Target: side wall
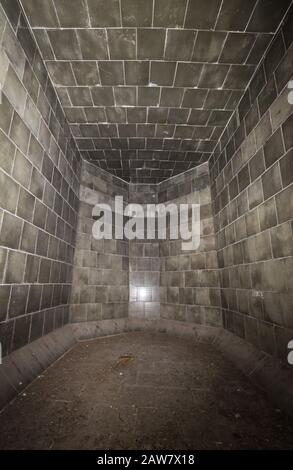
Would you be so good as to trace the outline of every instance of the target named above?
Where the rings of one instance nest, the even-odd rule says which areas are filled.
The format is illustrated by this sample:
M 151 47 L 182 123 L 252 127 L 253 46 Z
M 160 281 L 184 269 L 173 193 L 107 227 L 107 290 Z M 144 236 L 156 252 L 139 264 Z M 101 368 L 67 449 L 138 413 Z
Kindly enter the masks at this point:
M 293 67 L 292 13 L 275 39 L 271 47 L 234 114 L 210 162 L 215 223 L 217 235 L 218 259 L 221 275 L 222 300 L 225 328 L 248 341 L 261 350 L 284 359 L 288 355 L 287 344 L 293 337 L 293 257 L 292 223 L 293 211 L 293 105 L 289 103 L 288 81 L 292 78 Z
M 221 300 L 215 236 L 211 202 L 211 193 L 208 168 L 207 163 L 162 183 L 158 187 L 158 199 L 160 203 L 173 204 L 200 204 L 201 231 L 200 246 L 196 251 L 183 251 L 181 246 L 182 240 L 168 240 L 160 242 L 161 270 L 160 284 L 161 288 L 161 315 L 163 319 L 175 320 L 210 326 L 222 326 Z
M 212 212 L 210 183 L 207 163 L 158 185 L 128 184 L 89 163 L 83 162 L 80 191 L 80 200 L 72 295 L 71 318 L 72 323 L 106 320 L 128 317 L 139 320 L 153 320 L 166 319 L 217 327 L 222 325 L 221 300 L 215 236 Z M 113 207 L 115 195 L 124 197 L 124 204 L 141 204 L 146 215 L 146 204 L 168 203 L 198 203 L 201 208 L 201 236 L 200 247 L 195 251 L 186 252 L 181 250 L 181 239 L 161 241 L 147 238 L 147 222 L 143 219 L 145 239 L 141 240 L 95 240 L 92 234 L 94 219 L 92 212 L 94 205 L 98 203 L 105 203 Z
M 0 339 L 4 355 L 67 323 L 69 318 L 69 305 L 78 203 L 80 156 L 74 144 L 68 127 L 43 63 L 16 1 L 10 0 L 2 3 L 7 11 L 7 16 L 0 4 L 0 84 L 1 88 L 0 121 Z
M 78 217 L 77 236 L 75 255 L 75 263 L 71 301 L 71 319 L 73 323 L 78 322 L 95 321 L 128 317 L 129 287 L 129 240 L 97 240 L 93 237 L 92 228 L 95 221 L 92 214 L 93 208 L 97 203 L 104 203 L 113 207 L 115 195 L 124 196 L 124 201 L 128 202 L 128 184 L 91 164 L 83 162 L 80 191 L 80 201 Z

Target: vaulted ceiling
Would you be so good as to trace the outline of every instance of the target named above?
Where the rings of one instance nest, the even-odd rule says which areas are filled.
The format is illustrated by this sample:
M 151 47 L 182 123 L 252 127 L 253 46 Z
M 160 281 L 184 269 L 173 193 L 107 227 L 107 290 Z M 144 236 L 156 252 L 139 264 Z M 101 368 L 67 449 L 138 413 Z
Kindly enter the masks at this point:
M 207 161 L 253 74 L 289 5 L 291 0 L 20 0 L 64 110 L 79 149 L 84 158 L 127 181 L 146 183 L 156 183 Z

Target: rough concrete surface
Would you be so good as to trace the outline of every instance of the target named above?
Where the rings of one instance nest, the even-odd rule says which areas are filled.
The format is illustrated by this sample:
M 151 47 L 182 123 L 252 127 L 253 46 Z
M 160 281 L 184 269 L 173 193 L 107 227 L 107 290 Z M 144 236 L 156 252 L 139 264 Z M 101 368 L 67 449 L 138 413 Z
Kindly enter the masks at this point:
M 0 449 L 207 449 L 292 448 L 293 436 L 293 422 L 280 411 L 267 402 L 264 396 L 211 345 L 157 333 L 134 332 L 78 344 L 30 385 L 0 416 Z

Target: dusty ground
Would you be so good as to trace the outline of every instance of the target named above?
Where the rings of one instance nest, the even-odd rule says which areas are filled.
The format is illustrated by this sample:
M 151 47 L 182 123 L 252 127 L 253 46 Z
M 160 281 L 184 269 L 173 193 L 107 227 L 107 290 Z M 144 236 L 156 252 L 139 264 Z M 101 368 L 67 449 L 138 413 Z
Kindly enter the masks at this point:
M 158 334 L 132 333 L 79 344 L 38 379 L 0 415 L 0 449 L 206 449 L 293 448 L 293 424 L 278 410 L 266 401 L 242 375 L 214 349 L 209 345 L 193 343 L 189 341 Z

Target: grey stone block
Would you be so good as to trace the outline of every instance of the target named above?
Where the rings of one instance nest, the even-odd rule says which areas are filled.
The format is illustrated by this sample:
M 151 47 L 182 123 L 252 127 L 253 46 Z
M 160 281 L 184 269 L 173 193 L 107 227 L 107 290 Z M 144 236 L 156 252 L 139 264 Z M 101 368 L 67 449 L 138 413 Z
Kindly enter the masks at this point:
M 287 153 L 280 161 L 280 168 L 283 186 L 284 188 L 293 182 L 293 150 L 291 150 L 287 152 Z
M 276 129 L 287 120 L 287 118 L 291 115 L 292 111 L 292 105 L 289 104 L 288 97 L 288 90 L 285 88 L 283 91 L 274 102 L 270 108 L 269 112 L 270 112 L 271 119 L 273 131 Z
M 166 46 L 165 57 L 168 60 L 177 60 L 186 61 L 190 60 L 193 48 L 194 41 L 195 35 L 194 31 L 180 30 L 182 31 L 170 30 L 168 33 Z
M 17 150 L 16 152 L 13 169 L 13 177 L 22 185 L 27 188 L 29 187 L 30 180 L 32 171 L 32 166 L 29 161 L 24 157 L 22 153 Z
M 25 282 L 28 282 L 33 283 L 37 281 L 38 277 L 40 259 L 37 257 L 28 255 L 27 258 L 25 276 Z
M 293 184 L 286 189 L 280 193 L 276 196 L 276 203 L 278 218 L 279 222 L 282 223 L 284 222 L 292 219 L 293 205 Z
M 258 208 L 259 214 L 260 226 L 261 230 L 265 230 L 276 225 L 277 223 L 277 218 L 276 207 L 274 198 L 271 198 L 263 204 Z
M 252 209 L 257 206 L 263 202 L 263 193 L 262 188 L 261 179 L 258 179 L 248 188 L 248 192 L 249 208 Z
M 108 36 L 110 57 L 112 60 L 123 59 L 135 59 L 136 53 L 136 35 L 134 29 L 124 29 L 120 30 L 112 29 L 108 29 Z M 144 57 L 139 56 L 140 59 L 143 59 Z
M 0 241 L 1 245 L 10 248 L 17 249 L 19 246 L 21 234 L 22 226 L 22 220 L 8 213 L 4 213 L 3 219 L 0 236 Z
M 256 145 L 257 151 L 262 146 L 263 146 L 272 133 L 272 127 L 269 112 L 266 112 L 263 117 L 256 127 L 255 130 L 255 135 Z
M 5 280 L 5 284 L 19 284 L 23 282 L 25 266 L 26 262 L 26 254 L 14 251 L 9 251 L 8 256 L 6 269 Z
M 260 229 L 259 228 L 259 222 L 258 213 L 257 209 L 253 209 L 255 210 L 249 212 L 246 216 L 246 225 L 247 235 L 249 236 L 254 235 L 258 233 Z
M 11 212 L 15 212 L 18 196 L 19 190 L 19 186 L 7 175 L 1 171 L 0 172 L 0 203 L 2 208 L 7 210 Z
M 124 0 L 121 5 L 122 23 L 123 27 L 129 27 L 133 26 L 146 27 L 151 26 L 152 22 L 152 16 L 153 10 L 151 1 L 138 0 L 134 2 L 133 0 Z
M 153 30 L 145 29 L 138 29 L 137 40 L 137 58 L 141 60 L 147 59 L 158 60 L 163 60 L 164 56 L 165 38 L 166 32 L 162 29 L 151 29 Z M 159 84 L 151 78 L 151 83 Z
M 277 161 L 284 153 L 284 148 L 282 138 L 281 130 L 279 128 L 269 139 L 266 143 L 264 147 L 264 153 L 266 166 L 267 168 L 269 167 Z
M 292 136 L 292 131 L 291 133 L 293 118 L 293 114 L 291 113 L 288 118 L 284 123 L 282 127 L 282 129 L 285 145 L 286 150 L 288 150 L 292 147 L 293 143 Z
M 33 195 L 32 195 L 27 191 L 21 188 L 20 187 L 19 193 L 19 197 L 17 209 L 17 215 L 23 219 L 29 222 L 32 222 L 34 209 L 35 205 L 35 199 Z
M 7 96 L 13 106 L 20 115 L 22 115 L 24 111 L 25 107 L 26 99 L 26 91 L 19 79 L 17 75 L 14 71 L 10 65 L 9 66 L 4 85 L 3 90 Z
M 6 172 L 11 173 L 15 151 L 15 148 L 13 144 L 8 138 L 1 130 L 0 132 L 0 148 L 1 166 Z M 2 108 L 3 104 L 1 107 Z
M 278 291 L 282 292 L 286 291 L 287 287 L 287 279 L 285 267 L 285 260 L 273 260 L 265 263 L 264 267 L 263 276 L 263 286 L 265 290 Z
M 28 292 L 28 285 L 15 285 L 12 286 L 10 302 L 9 309 L 9 318 L 23 316 L 26 312 L 26 307 Z M 30 320 L 29 317 L 24 317 L 23 321 L 19 321 L 18 324 L 17 335 L 14 331 L 14 340 L 13 338 L 14 350 L 22 346 L 28 342 L 29 326 L 28 321 Z M 23 339 L 22 336 L 22 328 L 24 328 L 23 335 Z
M 276 193 L 282 189 L 281 178 L 279 166 L 280 165 L 276 164 L 268 170 L 262 177 L 263 190 L 264 194 L 264 198 L 265 200 L 272 196 Z
M 283 257 L 292 256 L 293 254 L 293 245 L 292 230 L 291 223 L 286 223 L 277 227 L 276 227 L 271 230 L 271 238 L 273 254 L 275 258 L 279 258 Z

